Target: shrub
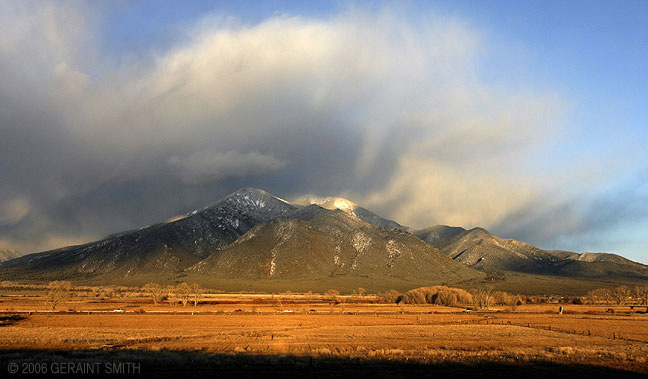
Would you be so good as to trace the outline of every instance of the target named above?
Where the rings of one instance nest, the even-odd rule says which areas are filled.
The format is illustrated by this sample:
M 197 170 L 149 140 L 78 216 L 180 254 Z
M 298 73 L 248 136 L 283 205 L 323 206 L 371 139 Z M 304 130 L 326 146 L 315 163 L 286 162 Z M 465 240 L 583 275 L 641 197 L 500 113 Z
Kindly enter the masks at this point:
M 327 292 L 327 294 L 334 302 L 338 303 L 338 296 L 340 296 L 340 292 L 337 290 L 333 289 L 329 289 Z
M 452 306 L 456 306 L 457 304 L 457 296 L 452 291 L 448 290 L 442 290 L 438 292 L 435 300 L 435 304 L 441 305 Z
M 395 290 L 391 290 L 384 293 L 379 294 L 379 298 L 381 302 L 390 303 L 398 302 L 397 301 L 397 299 L 403 295 L 399 292 Z
M 444 286 L 432 286 L 428 287 L 421 287 L 409 291 L 397 299 L 407 304 L 434 304 L 447 306 L 466 305 L 471 305 L 473 301 L 472 295 L 466 291 L 461 289 Z
M 424 291 L 420 289 L 415 289 L 417 290 L 411 290 L 406 293 L 404 297 L 404 303 L 409 304 L 425 304 L 427 303 L 425 295 L 425 291 Z
M 333 289 L 329 289 L 327 292 L 328 295 L 333 296 L 339 296 L 340 294 L 341 293 L 337 290 Z
M 513 296 L 503 291 L 495 291 L 492 295 L 494 303 L 494 304 L 501 305 L 514 305 L 516 302 L 516 298 Z

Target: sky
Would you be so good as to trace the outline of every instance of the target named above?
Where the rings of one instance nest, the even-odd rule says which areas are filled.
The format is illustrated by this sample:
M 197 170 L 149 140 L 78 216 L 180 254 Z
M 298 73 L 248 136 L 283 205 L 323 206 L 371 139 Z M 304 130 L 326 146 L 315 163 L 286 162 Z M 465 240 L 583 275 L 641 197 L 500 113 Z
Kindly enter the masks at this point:
M 0 6 L 0 247 L 34 252 L 95 240 L 112 233 L 155 223 L 203 207 L 243 186 L 255 186 L 287 199 L 311 194 L 344 197 L 396 222 L 417 228 L 439 224 L 485 228 L 502 237 L 527 241 L 541 248 L 617 253 L 648 264 L 648 5 L 647 1 L 493 1 L 350 2 L 342 1 L 185 1 L 181 2 L 117 1 L 4 1 Z

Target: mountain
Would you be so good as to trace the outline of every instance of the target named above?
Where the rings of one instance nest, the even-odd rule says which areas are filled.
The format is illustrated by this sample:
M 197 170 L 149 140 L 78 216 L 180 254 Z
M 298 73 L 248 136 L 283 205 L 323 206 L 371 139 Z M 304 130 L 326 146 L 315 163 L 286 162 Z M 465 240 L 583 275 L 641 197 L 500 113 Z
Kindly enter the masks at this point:
M 437 249 L 408 234 L 380 229 L 338 209 L 326 212 L 320 212 L 309 221 L 294 219 L 280 219 L 261 224 L 249 231 L 227 248 L 214 254 L 190 268 L 186 271 L 223 278 L 264 279 L 276 278 L 281 279 L 320 278 L 341 276 L 390 277 L 410 280 L 421 279 L 438 282 L 455 282 L 479 278 L 483 275 L 442 255 Z
M 467 232 L 466 229 L 459 227 L 453 227 L 441 225 L 434 226 L 419 230 L 415 230 L 413 234 L 434 247 L 439 248 L 446 246 L 457 236 L 461 235 Z
M 74 246 L 36 254 L 32 254 L 0 264 L 0 267 L 29 272 L 45 272 L 61 277 L 89 277 L 105 274 L 113 276 L 130 276 L 147 273 L 173 273 L 192 265 L 230 244 L 250 229 L 260 223 L 297 212 L 298 208 L 262 190 L 251 188 L 243 188 L 203 209 L 194 211 L 171 222 L 163 223 L 113 235 L 100 241 L 78 246 Z
M 543 250 L 524 242 L 497 237 L 483 228 L 475 228 L 468 230 L 463 228 L 438 225 L 425 229 L 414 231 L 414 235 L 440 250 L 441 252 L 457 261 L 474 268 L 489 272 L 514 272 L 575 277 L 636 277 L 648 279 L 648 266 L 635 262 L 614 254 L 604 253 L 579 253 L 557 250 Z
M 483 278 L 504 278 L 516 290 L 521 286 L 542 285 L 544 291 L 562 290 L 567 279 L 581 290 L 602 284 L 648 281 L 648 267 L 613 254 L 599 253 L 576 253 L 559 250 L 542 250 L 527 243 L 498 237 L 482 228 L 468 229 L 439 225 L 420 230 L 414 230 L 382 217 L 345 199 L 333 197 L 305 197 L 290 203 L 259 189 L 243 188 L 206 207 L 158 224 L 112 235 L 96 242 L 18 257 L 0 263 L 0 276 L 7 279 L 36 280 L 68 279 L 99 283 L 119 284 L 123 283 L 140 284 L 152 280 L 172 283 L 179 280 L 189 280 L 235 290 L 257 288 L 263 290 L 289 288 L 353 288 L 370 286 L 377 290 L 446 283 L 462 283 L 467 286 L 479 285 Z
M 4 248 L 0 248 L 0 262 L 1 262 L 16 258 L 20 256 L 20 254 L 15 250 Z
M 379 228 L 391 230 L 392 229 L 407 231 L 411 229 L 406 227 L 405 227 L 392 220 L 385 219 L 366 209 L 346 199 L 337 197 L 323 197 L 311 195 L 307 195 L 296 199 L 291 202 L 293 204 L 299 206 L 317 205 L 325 209 L 332 210 L 340 210 L 374 226 Z
M 552 268 L 554 264 L 560 260 L 559 258 L 524 242 L 500 238 L 481 228 L 475 228 L 470 230 L 458 231 L 451 237 L 444 239 L 449 242 L 439 248 L 443 253 L 464 264 L 487 271 L 514 271 L 536 273 L 541 273 Z
M 622 264 L 635 265 L 642 265 L 628 259 L 618 255 L 609 253 L 598 253 L 588 252 L 578 253 L 566 251 L 558 250 L 548 250 L 547 252 L 563 259 L 586 262 L 606 262 Z
M 260 189 L 243 188 L 209 206 L 163 223 L 112 235 L 100 241 L 29 255 L 0 264 L 3 275 L 26 279 L 69 279 L 119 283 L 134 283 L 152 280 L 167 280 L 188 275 L 198 282 L 218 279 L 255 281 L 260 280 L 304 279 L 312 282 L 344 280 L 347 285 L 353 283 L 368 283 L 381 287 L 380 282 L 402 285 L 409 282 L 424 283 L 454 283 L 469 280 L 479 280 L 484 274 L 452 260 L 421 240 L 402 231 L 399 224 L 382 218 L 346 200 L 337 198 L 310 204 L 291 204 Z

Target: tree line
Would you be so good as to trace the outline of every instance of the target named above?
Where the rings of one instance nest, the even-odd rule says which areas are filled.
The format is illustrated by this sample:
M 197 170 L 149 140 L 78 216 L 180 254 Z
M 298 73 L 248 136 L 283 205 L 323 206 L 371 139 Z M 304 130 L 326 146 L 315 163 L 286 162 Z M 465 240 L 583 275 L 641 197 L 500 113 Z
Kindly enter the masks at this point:
M 487 287 L 468 290 L 443 286 L 430 286 L 413 289 L 403 293 L 393 290 L 377 295 L 379 301 L 390 303 L 417 304 L 434 304 L 448 306 L 473 306 L 480 309 L 484 309 L 494 305 L 499 305 L 515 307 L 524 304 L 547 303 L 559 303 L 621 305 L 648 305 L 648 286 L 637 286 L 633 287 L 621 286 L 614 288 L 601 288 L 589 291 L 586 296 L 559 297 L 546 295 L 527 296 L 510 294 L 503 291 L 495 291 Z M 155 305 L 166 303 L 172 306 L 193 304 L 197 306 L 204 291 L 198 283 L 189 284 L 185 282 L 174 285 L 165 286 L 155 282 L 150 282 L 140 288 L 110 286 L 88 287 L 74 287 L 74 292 L 70 281 L 52 281 L 45 287 L 39 286 L 45 290 L 44 301 L 47 309 L 53 311 L 70 297 L 78 296 L 85 291 L 91 297 L 106 299 L 118 296 L 122 297 L 134 295 L 150 297 Z M 340 295 L 339 290 L 330 289 L 326 293 L 333 301 L 337 302 Z M 363 288 L 359 288 L 352 293 L 357 296 L 365 296 L 368 292 Z M 6 281 L 1 283 L 3 287 L 15 286 L 18 284 Z
M 447 306 L 473 306 L 481 309 L 488 308 L 493 305 L 505 305 L 514 307 L 523 304 L 523 297 L 517 295 L 513 295 L 503 291 L 494 291 L 488 287 L 476 289 L 472 289 L 468 291 L 463 289 L 444 286 L 428 286 L 410 290 L 404 293 L 392 290 L 378 296 L 384 301 L 388 302 L 408 304 L 431 304 Z
M 614 288 L 602 288 L 593 290 L 588 292 L 587 296 L 590 301 L 594 303 L 612 304 L 621 305 L 631 304 L 644 305 L 648 305 L 648 286 L 636 286 L 631 288 L 626 286 L 621 286 Z
M 140 289 L 135 291 L 131 288 L 131 292 L 144 293 L 152 299 L 154 304 L 157 305 L 162 302 L 167 302 L 172 306 L 180 304 L 187 306 L 190 302 L 196 307 L 204 291 L 200 285 L 195 283 L 190 285 L 184 282 L 174 286 L 173 285 L 163 286 L 155 282 L 150 282 Z M 47 309 L 54 311 L 59 304 L 65 303 L 68 299 L 79 295 L 76 290 L 72 292 L 73 287 L 70 281 L 50 281 L 45 290 L 44 302 Z M 110 286 L 104 287 L 91 287 L 86 289 L 90 297 L 107 299 L 115 297 L 119 291 L 115 288 Z M 119 294 L 123 297 L 123 292 Z
M 633 287 L 621 286 L 614 288 L 602 288 L 589 291 L 586 296 L 582 296 L 516 295 L 501 291 L 494 291 L 487 287 L 467 291 L 462 289 L 443 286 L 432 286 L 413 289 L 403 293 L 393 290 L 380 294 L 379 297 L 383 302 L 411 304 L 432 304 L 450 306 L 473 306 L 480 309 L 484 309 L 493 305 L 516 306 L 524 304 L 557 303 L 621 305 L 648 305 L 648 286 L 637 286 Z
M 198 305 L 200 296 L 203 292 L 203 290 L 199 284 L 195 283 L 190 285 L 184 282 L 179 284 L 176 286 L 170 285 L 165 287 L 155 282 L 148 282 L 143 288 L 144 291 L 149 294 L 155 305 L 163 301 L 167 301 L 172 307 L 180 303 L 185 306 L 192 300 L 194 307 Z

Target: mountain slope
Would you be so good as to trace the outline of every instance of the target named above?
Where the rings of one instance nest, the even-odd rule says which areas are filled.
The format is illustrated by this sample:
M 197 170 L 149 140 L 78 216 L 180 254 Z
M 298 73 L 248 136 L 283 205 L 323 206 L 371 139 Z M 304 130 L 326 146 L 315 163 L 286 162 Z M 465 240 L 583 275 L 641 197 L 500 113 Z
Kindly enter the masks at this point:
M 0 263 L 0 277 L 27 280 L 78 279 L 114 284 L 154 279 L 174 280 L 180 275 L 190 275 L 200 282 L 208 278 L 243 279 L 251 281 L 283 279 L 314 283 L 320 280 L 330 281 L 336 278 L 364 278 L 378 287 L 390 281 L 404 286 L 412 281 L 446 283 L 478 279 L 491 272 L 521 273 L 554 277 L 640 280 L 648 280 L 648 267 L 613 254 L 597 253 L 578 253 L 542 250 L 524 242 L 500 238 L 481 228 L 467 229 L 439 225 L 415 231 L 383 218 L 342 198 L 308 198 L 291 204 L 262 190 L 252 188 L 243 188 L 204 208 L 176 218 L 171 221 L 112 235 L 100 241 L 20 257 Z
M 541 273 L 553 267 L 560 259 L 527 243 L 508 239 L 502 239 L 481 228 L 475 228 L 458 234 L 453 237 L 449 243 L 441 248 L 442 252 L 456 260 L 472 267 L 490 271 L 515 271 L 533 273 Z
M 547 252 L 563 259 L 586 262 L 606 262 L 622 264 L 635 265 L 642 265 L 638 263 L 618 255 L 609 253 L 596 253 L 588 252 L 578 253 L 566 251 L 558 250 L 547 250 Z
M 434 226 L 419 230 L 415 230 L 412 234 L 438 249 L 449 244 L 455 237 L 465 234 L 467 230 L 460 227 L 453 227 L 441 225 Z
M 479 278 L 483 275 L 442 255 L 439 251 L 420 240 L 404 233 L 383 230 L 339 210 L 317 214 L 312 220 L 281 219 L 262 224 L 251 230 L 229 247 L 212 255 L 186 271 L 223 278 L 268 279 L 318 278 L 353 275 L 378 278 L 385 277 L 409 279 L 423 279 L 438 282 L 454 282 Z
M 467 229 L 438 225 L 429 228 L 414 231 L 414 235 L 420 238 L 452 258 L 471 267 L 485 271 L 503 271 L 575 277 L 606 277 L 648 278 L 648 267 L 614 254 L 604 253 L 578 253 L 556 250 L 543 250 L 524 242 L 508 239 L 502 239 L 481 228 Z
M 47 252 L 29 255 L 0 264 L 1 267 L 25 271 L 47 272 L 57 276 L 91 276 L 105 274 L 117 276 L 129 276 L 144 273 L 176 272 L 194 264 L 212 253 L 228 245 L 257 224 L 297 212 L 296 207 L 261 190 L 250 188 L 244 188 L 199 211 L 192 212 L 172 222 L 159 224 L 110 236 L 103 240 L 83 245 L 64 248 Z

